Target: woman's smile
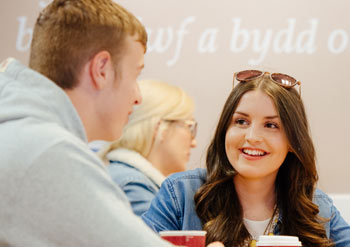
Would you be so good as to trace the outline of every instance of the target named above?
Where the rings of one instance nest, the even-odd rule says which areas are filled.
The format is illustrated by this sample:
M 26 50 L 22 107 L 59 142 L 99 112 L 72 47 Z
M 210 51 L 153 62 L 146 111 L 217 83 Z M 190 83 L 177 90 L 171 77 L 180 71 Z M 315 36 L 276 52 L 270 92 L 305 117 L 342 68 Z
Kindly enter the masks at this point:
M 244 158 L 248 160 L 259 160 L 263 158 L 267 155 L 269 154 L 269 153 L 261 149 L 251 148 L 244 147 L 244 148 L 239 149 Z

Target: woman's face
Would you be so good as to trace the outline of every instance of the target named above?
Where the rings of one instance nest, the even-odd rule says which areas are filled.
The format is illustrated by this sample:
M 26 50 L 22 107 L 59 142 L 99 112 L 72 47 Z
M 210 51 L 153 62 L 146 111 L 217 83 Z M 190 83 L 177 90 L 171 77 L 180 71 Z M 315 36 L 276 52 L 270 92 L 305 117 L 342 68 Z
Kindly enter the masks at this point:
M 262 179 L 269 179 L 274 180 L 280 167 L 284 160 L 289 150 L 289 144 L 275 106 L 271 98 L 266 94 L 260 90 L 248 91 L 243 95 L 234 113 L 230 124 L 227 130 L 225 144 L 226 152 L 228 159 L 240 177 L 253 180 Z
M 192 120 L 178 120 L 167 123 L 170 125 L 161 133 L 161 140 L 156 142 L 153 148 L 158 153 L 161 158 L 162 162 L 162 173 L 167 176 L 172 173 L 183 171 L 186 169 L 186 165 L 190 157 L 190 149 L 196 147 L 196 141 L 194 137 L 192 137 L 191 130 L 191 122 L 192 124 L 196 123 Z

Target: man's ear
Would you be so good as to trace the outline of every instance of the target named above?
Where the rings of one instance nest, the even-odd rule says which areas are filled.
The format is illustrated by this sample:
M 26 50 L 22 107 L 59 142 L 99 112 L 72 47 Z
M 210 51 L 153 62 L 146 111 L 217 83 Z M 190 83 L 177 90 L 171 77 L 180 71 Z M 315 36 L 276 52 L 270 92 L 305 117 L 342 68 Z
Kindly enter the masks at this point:
M 90 61 L 90 74 L 93 84 L 96 88 L 97 89 L 102 89 L 106 87 L 110 78 L 114 77 L 114 71 L 110 53 L 106 51 L 99 51 Z

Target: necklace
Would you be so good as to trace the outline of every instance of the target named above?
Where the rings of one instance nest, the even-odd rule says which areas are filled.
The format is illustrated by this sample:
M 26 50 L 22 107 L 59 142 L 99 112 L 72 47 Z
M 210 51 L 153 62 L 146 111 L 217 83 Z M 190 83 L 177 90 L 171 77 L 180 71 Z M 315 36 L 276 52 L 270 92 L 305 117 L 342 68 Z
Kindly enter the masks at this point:
M 274 230 L 277 224 L 279 217 L 279 211 L 277 207 L 278 206 L 275 206 L 273 214 L 267 226 L 266 227 L 263 235 L 273 235 Z M 259 236 L 250 236 L 250 238 L 246 239 L 244 242 L 243 246 L 246 247 L 256 247 L 256 243 L 258 239 Z

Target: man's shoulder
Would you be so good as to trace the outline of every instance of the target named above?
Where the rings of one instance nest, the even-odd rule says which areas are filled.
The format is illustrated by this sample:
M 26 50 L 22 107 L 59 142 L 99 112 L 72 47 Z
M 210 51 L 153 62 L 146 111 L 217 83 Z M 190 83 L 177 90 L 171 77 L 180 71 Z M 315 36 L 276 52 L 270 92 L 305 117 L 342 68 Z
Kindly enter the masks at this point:
M 40 169 L 57 169 L 62 168 L 68 165 L 72 168 L 76 167 L 80 164 L 98 163 L 102 163 L 98 158 L 89 148 L 85 142 L 62 127 L 54 123 L 49 123 L 45 122 L 41 123 L 36 120 L 26 119 L 28 120 L 19 120 L 24 123 L 18 124 L 14 123 L 9 125 L 8 128 L 1 128 L 0 133 L 4 133 L 3 137 L 3 141 L 0 145 L 1 155 L 0 159 L 2 164 L 8 164 L 1 169 L 23 171 L 34 168 L 32 166 L 43 167 Z M 23 128 L 16 128 L 21 125 Z
M 35 156 L 45 152 L 53 148 L 57 148 L 57 151 L 66 149 L 70 150 L 73 146 L 84 149 L 85 151 L 89 150 L 87 144 L 79 138 L 64 128 L 53 122 L 47 122 L 28 117 L 28 118 L 16 121 L 8 124 L 8 128 L 2 128 L 0 132 L 4 132 L 3 138 L 13 147 L 10 149 L 19 152 L 23 151 L 30 156 Z M 6 152 L 6 145 L 2 151 Z

